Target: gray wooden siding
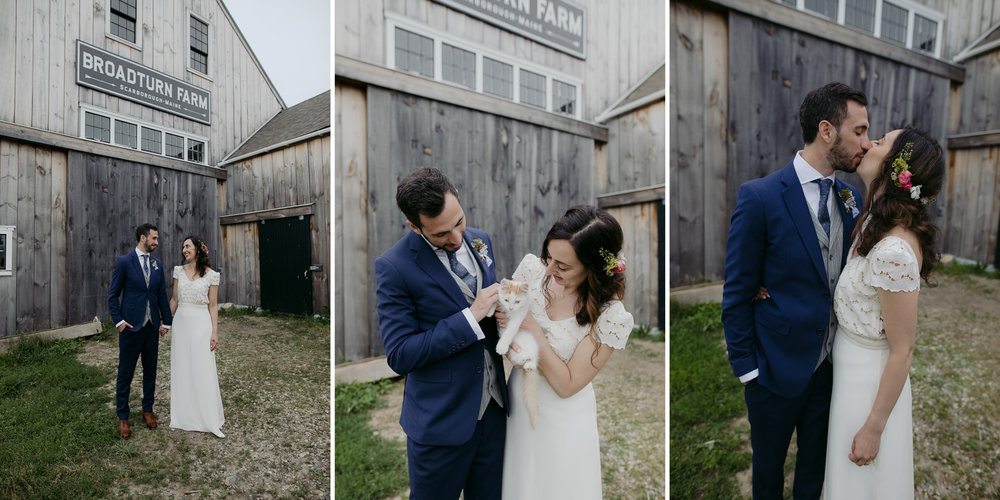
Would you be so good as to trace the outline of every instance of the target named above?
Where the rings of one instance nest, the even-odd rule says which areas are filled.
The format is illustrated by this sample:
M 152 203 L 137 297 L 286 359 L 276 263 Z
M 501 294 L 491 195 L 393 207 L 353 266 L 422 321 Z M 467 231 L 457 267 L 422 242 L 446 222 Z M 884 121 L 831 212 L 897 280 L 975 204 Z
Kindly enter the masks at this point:
M 595 181 L 598 192 L 609 193 L 665 184 L 665 157 L 666 109 L 665 100 L 659 100 L 634 111 L 615 118 L 608 122 L 608 143 L 602 147 L 606 165 L 595 172 Z
M 322 271 L 313 273 L 314 310 L 319 313 L 330 306 L 331 271 L 329 259 L 330 251 L 330 158 L 331 138 L 326 135 L 270 152 L 227 166 L 228 179 L 225 184 L 224 203 L 220 208 L 223 214 L 242 214 L 312 204 L 310 220 L 313 262 L 322 265 Z M 222 277 L 232 293 L 226 299 L 238 304 L 259 305 L 260 300 L 256 221 L 223 226 L 223 241 L 227 258 L 242 272 Z
M 182 264 L 180 250 L 184 237 L 193 234 L 202 236 L 209 247 L 214 268 L 221 270 L 223 277 L 231 272 L 226 262 L 220 262 L 218 215 L 216 197 L 216 179 L 162 168 L 70 151 L 68 155 L 66 239 L 65 260 L 68 277 L 68 324 L 86 322 L 96 316 L 106 321 L 110 318 L 107 306 L 107 294 L 116 258 L 135 248 L 134 228 L 146 221 L 159 227 L 159 246 L 154 253 L 163 263 L 168 284 L 174 266 Z M 224 300 L 227 291 L 223 285 L 220 289 L 220 300 Z
M 72 136 L 79 136 L 80 104 L 88 104 L 136 119 L 209 138 L 208 163 L 215 164 L 281 109 L 281 105 L 234 26 L 230 23 L 218 0 L 190 0 L 142 3 L 137 24 L 138 49 L 106 36 L 107 1 L 59 1 L 26 0 L 0 2 L 0 65 L 9 76 L 0 80 L 0 120 Z M 206 125 L 76 85 L 76 43 L 78 39 L 212 92 L 212 126 Z M 191 12 L 209 21 L 209 79 L 188 70 L 188 20 Z
M 920 2 L 928 7 L 946 15 L 945 23 L 943 34 L 942 58 L 949 60 L 959 52 L 1000 21 L 1000 3 L 996 0 L 924 0 Z
M 726 61 L 721 64 L 714 57 L 720 34 L 718 20 L 704 21 L 715 15 L 701 9 L 678 5 L 672 12 L 671 52 L 675 70 L 671 72 L 671 95 L 677 107 L 673 115 L 671 153 L 671 225 L 671 286 L 722 278 L 723 250 L 730 216 L 740 184 L 783 168 L 802 146 L 801 129 L 798 123 L 798 109 L 806 92 L 829 81 L 841 81 L 864 90 L 869 98 L 868 110 L 872 139 L 907 123 L 928 130 L 944 145 L 950 83 L 946 78 L 767 22 L 730 11 L 726 19 Z M 724 68 L 725 88 L 714 85 L 720 68 Z M 860 180 L 853 174 L 841 177 L 860 187 Z M 724 156 L 717 150 L 720 141 L 729 146 Z M 708 103 L 707 112 L 699 119 L 699 109 Z M 725 94 L 715 94 L 713 88 L 725 90 Z M 943 213 L 948 209 L 944 202 L 939 207 Z M 717 98 L 727 102 L 724 107 L 716 102 Z M 690 65 L 679 71 L 681 61 Z M 719 198 L 724 195 L 725 210 Z
M 337 194 L 345 196 L 335 208 L 338 231 L 337 268 L 358 279 L 351 282 L 343 281 L 340 273 L 335 287 L 336 327 L 337 362 L 377 356 L 383 352 L 375 311 L 373 261 L 409 231 L 394 201 L 397 183 L 417 167 L 432 166 L 440 168 L 449 176 L 459 192 L 469 225 L 485 230 L 492 236 L 498 276 L 509 276 L 525 253 L 539 254 L 544 236 L 555 219 L 572 205 L 595 203 L 592 177 L 594 140 L 539 126 L 376 87 L 366 87 L 364 94 L 352 87 L 337 88 L 337 125 L 349 123 L 353 130 L 338 140 L 337 178 L 344 182 Z M 356 128 L 364 124 L 364 133 Z
M 590 120 L 606 109 L 644 76 L 664 62 L 664 32 L 665 2 L 658 0 L 637 0 L 626 2 L 609 2 L 602 0 L 580 0 L 576 2 L 588 8 L 586 60 L 581 60 L 429 0 L 345 0 L 336 2 L 334 35 L 337 54 L 385 65 L 385 13 L 405 16 L 432 29 L 515 58 L 571 75 L 583 81 L 583 119 Z
M 658 257 L 663 250 L 659 245 L 658 212 L 659 200 L 654 201 L 604 209 L 617 220 L 622 227 L 624 238 L 622 254 L 626 260 L 626 291 L 623 300 L 626 310 L 631 313 L 636 324 L 664 327 L 659 316 L 658 292 L 660 287 L 659 280 L 665 271 L 659 267 Z
M 994 263 L 1000 223 L 1000 146 L 952 150 L 949 154 L 948 165 L 948 183 L 946 187 L 946 197 L 950 201 L 946 221 L 942 228 L 945 252 L 981 262 Z

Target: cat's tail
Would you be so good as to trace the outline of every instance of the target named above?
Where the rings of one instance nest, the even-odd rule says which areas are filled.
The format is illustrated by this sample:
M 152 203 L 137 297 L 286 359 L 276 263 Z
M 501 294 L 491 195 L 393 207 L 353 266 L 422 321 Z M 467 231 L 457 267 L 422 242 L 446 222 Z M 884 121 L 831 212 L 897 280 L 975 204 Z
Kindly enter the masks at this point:
M 538 398 L 538 378 L 539 374 L 537 369 L 526 369 L 522 378 L 523 390 L 525 404 L 529 418 L 529 421 L 532 429 L 535 429 L 535 423 L 539 417 Z

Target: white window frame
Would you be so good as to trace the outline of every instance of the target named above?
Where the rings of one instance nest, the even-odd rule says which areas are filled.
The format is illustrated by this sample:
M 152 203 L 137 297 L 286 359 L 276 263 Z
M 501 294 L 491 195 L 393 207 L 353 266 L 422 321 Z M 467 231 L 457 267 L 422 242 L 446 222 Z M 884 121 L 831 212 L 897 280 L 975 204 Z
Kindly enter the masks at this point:
M 899 7 L 907 10 L 907 27 L 905 48 L 941 59 L 943 28 L 946 15 L 910 0 L 875 0 L 875 14 L 873 32 L 871 36 L 881 39 L 881 20 L 883 2 L 887 1 Z M 914 17 L 916 13 L 936 23 L 935 46 L 933 54 L 913 47 Z M 846 0 L 838 0 L 838 13 L 836 23 L 851 29 L 857 29 L 846 24 Z M 828 21 L 831 19 L 805 8 L 805 0 L 797 0 L 795 8 L 800 11 Z M 772 0 L 780 4 L 782 0 Z M 862 33 L 867 32 L 856 30 Z
M 207 137 L 141 120 L 130 116 L 113 113 L 101 108 L 86 104 L 80 104 L 81 109 L 79 126 L 80 126 L 78 137 L 90 141 L 140 153 L 153 155 L 205 166 L 209 166 L 210 143 Z M 85 123 L 86 112 L 88 112 L 111 119 L 111 143 L 85 138 Z M 137 147 L 133 148 L 115 143 L 116 119 L 131 124 L 137 125 Z M 179 159 L 165 155 L 166 140 L 165 133 L 176 135 L 184 138 L 184 159 Z M 142 131 L 146 128 L 161 132 L 160 150 L 159 154 L 149 152 L 142 149 Z M 188 144 L 191 139 L 204 143 L 204 158 L 202 162 L 187 160 Z
M 466 90 L 470 88 L 444 79 L 442 67 L 442 42 L 474 53 L 476 58 L 475 92 L 511 102 L 536 110 L 541 110 L 537 106 L 520 102 L 520 72 L 522 68 L 545 77 L 546 97 L 545 111 L 561 116 L 582 119 L 582 93 L 583 83 L 582 79 L 516 58 L 499 51 L 458 38 L 392 12 L 386 12 L 385 47 L 385 61 L 388 68 L 398 71 L 395 62 L 395 31 L 397 27 L 432 39 L 434 46 L 434 81 Z M 483 92 L 483 57 L 487 57 L 506 64 L 513 66 L 513 99 L 508 99 Z M 558 112 L 552 109 L 553 79 L 575 86 L 576 92 L 575 110 L 573 115 Z
M 12 226 L 0 225 L 0 236 L 6 236 L 5 246 L 6 256 L 5 265 L 0 268 L 0 276 L 9 276 L 13 275 L 16 244 L 14 239 L 16 226 Z
M 189 72 L 211 81 L 210 74 L 212 59 L 212 54 L 213 26 L 208 20 L 189 9 L 188 13 L 186 33 L 187 49 L 187 54 L 186 67 Z M 206 25 L 208 31 L 207 35 L 208 51 L 206 55 L 206 72 L 204 73 L 192 67 L 190 63 L 191 41 L 191 33 L 190 18 L 193 17 Z
M 142 50 L 142 29 L 143 25 L 142 20 L 142 0 L 136 0 L 136 41 L 134 42 L 127 40 L 111 33 L 111 0 L 104 0 L 105 14 L 105 31 L 106 37 L 120 43 L 125 44 L 139 50 Z

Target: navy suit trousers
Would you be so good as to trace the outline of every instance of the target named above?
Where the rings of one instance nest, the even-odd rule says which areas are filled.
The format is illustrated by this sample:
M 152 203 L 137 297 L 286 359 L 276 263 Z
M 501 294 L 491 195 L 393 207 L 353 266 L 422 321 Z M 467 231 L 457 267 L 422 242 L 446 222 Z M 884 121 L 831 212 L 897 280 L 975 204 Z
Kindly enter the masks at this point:
M 153 412 L 154 395 L 159 336 L 157 329 L 153 327 L 152 322 L 148 322 L 136 332 L 125 330 L 119 333 L 119 361 L 116 388 L 116 412 L 119 420 L 127 420 L 130 414 L 129 401 L 131 385 L 138 360 L 141 358 L 143 375 L 143 389 L 142 408 L 143 412 Z

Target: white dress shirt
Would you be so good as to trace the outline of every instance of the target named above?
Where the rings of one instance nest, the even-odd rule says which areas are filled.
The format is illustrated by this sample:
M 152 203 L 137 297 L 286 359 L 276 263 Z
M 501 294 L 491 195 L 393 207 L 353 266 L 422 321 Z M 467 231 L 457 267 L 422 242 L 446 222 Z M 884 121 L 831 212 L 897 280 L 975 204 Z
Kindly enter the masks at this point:
M 461 246 L 456 252 L 456 257 L 459 263 L 473 276 L 478 277 L 481 273 L 479 268 L 470 252 L 469 248 L 464 239 Z M 479 340 L 485 339 L 485 335 L 480 326 L 471 312 L 470 308 L 466 307 L 462 312 Z M 451 269 L 446 250 L 431 244 L 421 233 L 421 236 L 434 252 L 447 270 Z

